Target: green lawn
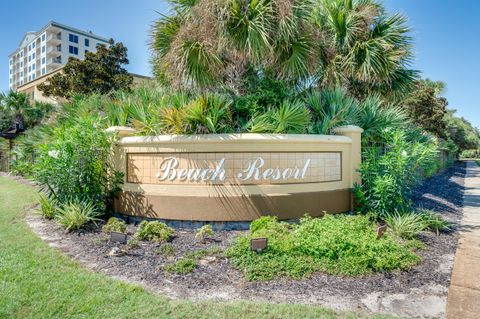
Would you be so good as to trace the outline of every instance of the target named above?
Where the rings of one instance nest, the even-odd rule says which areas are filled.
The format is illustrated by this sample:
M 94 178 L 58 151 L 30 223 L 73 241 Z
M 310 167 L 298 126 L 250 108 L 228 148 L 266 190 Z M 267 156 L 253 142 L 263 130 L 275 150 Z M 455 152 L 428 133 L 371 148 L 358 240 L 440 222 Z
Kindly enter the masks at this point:
M 38 200 L 35 191 L 30 187 L 20 184 L 0 176 L 0 318 L 183 318 L 366 318 L 367 316 L 358 314 L 337 312 L 323 308 L 294 305 L 277 305 L 241 302 L 229 303 L 209 302 L 197 303 L 186 301 L 177 301 L 153 294 L 138 286 L 130 285 L 87 270 L 48 246 L 30 231 L 24 220 L 26 208 L 31 206 Z M 376 316 L 373 318 L 386 318 L 383 316 Z

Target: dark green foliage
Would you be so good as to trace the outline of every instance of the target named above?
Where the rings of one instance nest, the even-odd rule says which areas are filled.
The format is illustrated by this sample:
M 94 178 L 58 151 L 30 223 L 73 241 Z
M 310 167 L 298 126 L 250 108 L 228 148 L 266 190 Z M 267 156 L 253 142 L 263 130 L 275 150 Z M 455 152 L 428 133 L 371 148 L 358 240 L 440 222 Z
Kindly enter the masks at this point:
M 274 217 L 263 217 L 259 220 L 252 222 L 250 234 L 238 238 L 233 246 L 227 250 L 226 254 L 237 268 L 243 270 L 249 280 L 267 280 L 277 276 L 286 276 L 296 278 L 307 276 L 316 271 L 324 271 L 328 273 L 355 276 L 411 267 L 419 262 L 420 258 L 416 255 L 403 243 L 388 235 L 377 240 L 375 226 L 367 216 L 328 216 L 314 219 L 309 217 L 303 218 L 298 225 L 290 225 L 284 222 L 278 222 Z M 264 237 L 268 238 L 268 249 L 261 253 L 251 252 L 249 246 L 250 238 Z
M 35 178 L 49 195 L 60 203 L 65 203 L 75 199 L 90 201 L 98 211 L 105 212 L 110 206 L 113 196 L 118 190 L 123 178 L 123 173 L 114 171 L 111 161 L 111 150 L 114 139 L 111 135 L 98 128 L 100 125 L 96 117 L 84 117 L 68 126 L 61 126 L 54 129 L 50 142 L 40 146 L 38 157 L 35 167 Z
M 354 192 L 359 210 L 364 213 L 373 212 L 379 217 L 399 211 L 411 211 L 411 192 L 413 187 L 421 178 L 421 170 L 428 167 L 432 163 L 436 161 L 437 149 L 435 144 L 422 141 L 421 136 L 408 137 L 403 131 L 385 129 L 382 135 L 383 145 L 375 145 L 364 148 L 362 162 L 359 170 L 362 180 L 362 185 L 356 185 Z
M 446 108 L 448 103 L 446 99 L 440 95 L 445 85 L 441 82 L 434 82 L 428 79 L 416 81 L 415 89 L 412 92 L 403 102 L 404 108 L 406 110 L 411 121 L 426 131 L 444 139 L 448 139 L 448 133 L 444 118 L 447 112 Z
M 158 221 L 153 221 L 149 222 L 144 220 L 139 224 L 136 234 L 135 232 L 135 237 L 141 240 L 145 240 L 157 242 L 163 242 L 167 241 L 171 238 L 174 233 L 174 230 L 163 223 Z
M 133 78 L 122 66 L 129 63 L 127 56 L 127 49 L 121 42 L 116 43 L 111 39 L 108 46 L 99 43 L 96 53 L 90 52 L 86 52 L 84 61 L 71 57 L 60 73 L 58 73 L 49 78 L 47 83 L 43 83 L 38 86 L 39 90 L 43 91 L 43 95 L 64 98 L 70 98 L 77 94 L 91 94 L 95 93 L 106 94 L 119 90 L 129 90 L 133 82 Z
M 105 233 L 109 233 L 113 231 L 115 232 L 124 233 L 126 232 L 126 226 L 125 222 L 121 220 L 114 217 L 110 217 L 107 222 L 102 228 L 102 229 Z
M 4 132 L 10 128 L 15 128 L 16 124 L 20 129 L 28 129 L 38 124 L 52 111 L 53 107 L 51 104 L 38 102 L 31 102 L 26 94 L 12 91 L 11 91 L 6 94 L 0 94 L 0 132 Z

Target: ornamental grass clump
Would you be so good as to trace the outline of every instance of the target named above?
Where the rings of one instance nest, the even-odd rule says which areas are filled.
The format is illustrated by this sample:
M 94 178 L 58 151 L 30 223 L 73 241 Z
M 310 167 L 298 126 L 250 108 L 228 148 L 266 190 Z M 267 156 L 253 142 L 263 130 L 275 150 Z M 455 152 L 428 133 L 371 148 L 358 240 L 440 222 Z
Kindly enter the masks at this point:
M 52 219 L 55 217 L 56 211 L 56 201 L 49 198 L 42 194 L 41 194 L 39 199 L 40 205 L 40 212 L 43 217 L 47 219 Z
M 385 221 L 394 234 L 400 237 L 400 238 L 409 239 L 415 238 L 418 234 L 420 232 L 426 229 L 427 227 L 426 223 L 422 220 L 421 216 L 413 212 L 408 212 L 402 213 L 396 212 L 394 213 L 387 214 L 384 218 Z
M 72 231 L 80 229 L 84 227 L 89 223 L 98 221 L 101 219 L 97 218 L 100 214 L 97 210 L 95 206 L 92 202 L 85 200 L 71 200 L 64 204 L 59 208 L 55 218 L 67 231 Z
M 307 276 L 317 271 L 323 271 L 330 274 L 353 276 L 367 275 L 376 272 L 384 272 L 411 267 L 420 261 L 420 257 L 415 254 L 406 241 L 400 241 L 388 233 L 377 240 L 376 225 L 366 216 L 336 216 L 328 215 L 322 218 L 303 217 L 299 224 L 289 224 L 285 222 L 280 222 L 274 217 L 263 217 L 251 223 L 250 234 L 238 238 L 232 247 L 226 251 L 226 256 L 229 257 L 235 267 L 244 271 L 248 280 L 268 280 L 278 276 L 284 276 L 298 278 Z M 268 237 L 268 247 L 264 252 L 260 253 L 250 251 L 250 239 L 260 237 Z
M 171 228 L 165 224 L 158 221 L 153 221 L 149 222 L 144 220 L 140 223 L 136 233 L 135 232 L 135 237 L 140 240 L 144 240 L 158 242 L 164 242 L 169 240 L 172 236 L 175 230 Z

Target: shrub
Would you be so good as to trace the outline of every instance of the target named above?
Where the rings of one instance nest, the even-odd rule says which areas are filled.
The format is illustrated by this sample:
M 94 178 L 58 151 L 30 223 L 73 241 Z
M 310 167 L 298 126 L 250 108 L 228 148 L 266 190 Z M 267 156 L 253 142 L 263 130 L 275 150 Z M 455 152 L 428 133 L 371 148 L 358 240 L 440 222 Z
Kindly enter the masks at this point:
M 98 221 L 99 214 L 94 204 L 86 200 L 72 200 L 62 205 L 64 206 L 58 208 L 58 212 L 55 217 L 57 221 L 69 231 L 76 230 L 83 228 L 87 223 Z
M 362 181 L 362 185 L 356 185 L 354 192 L 358 205 L 358 210 L 364 213 L 375 212 L 381 218 L 392 212 L 399 211 L 411 211 L 411 196 L 412 188 L 421 178 L 421 170 L 427 167 L 437 160 L 437 149 L 435 144 L 427 138 L 422 136 L 408 136 L 405 132 L 397 130 L 384 130 L 383 134 L 384 146 L 376 145 L 364 148 L 362 163 L 359 170 Z
M 149 222 L 144 220 L 140 223 L 136 233 L 135 237 L 141 240 L 145 240 L 159 242 L 163 242 L 169 240 L 173 234 L 174 230 L 165 224 L 158 221 L 153 221 Z
M 41 194 L 40 197 L 40 203 L 41 209 L 40 211 L 42 216 L 47 219 L 52 219 L 55 217 L 56 211 L 56 202 Z
M 169 256 L 173 256 L 175 252 L 175 250 L 173 244 L 169 243 L 165 243 L 161 245 L 156 251 L 158 254 L 166 257 Z
M 224 251 L 218 246 L 214 246 L 207 249 L 194 250 L 186 252 L 184 255 L 184 257 L 189 259 L 198 260 L 203 258 L 207 256 L 218 255 L 222 253 Z
M 138 239 L 134 238 L 132 238 L 127 241 L 127 246 L 132 249 L 137 248 L 139 247 L 139 243 Z
M 452 224 L 449 222 L 445 220 L 438 214 L 434 212 L 429 210 L 421 209 L 418 213 L 420 218 L 425 225 L 425 228 L 438 234 L 442 231 L 448 231 L 452 229 Z
M 110 217 L 107 222 L 102 228 L 103 231 L 107 233 L 109 233 L 113 231 L 115 232 L 124 233 L 126 232 L 126 224 L 125 222 L 114 217 Z
M 119 185 L 122 181 L 122 174 L 113 170 L 111 159 L 111 149 L 114 138 L 99 127 L 98 119 L 94 117 L 87 117 L 79 120 L 70 125 L 61 126 L 55 129 L 50 143 L 42 145 L 35 168 L 35 177 L 42 187 L 54 198 L 60 203 L 66 203 L 75 199 L 86 200 L 94 205 L 96 210 L 103 213 L 110 205 L 114 193 L 119 189 Z
M 417 236 L 418 233 L 426 229 L 426 225 L 420 216 L 414 212 L 402 213 L 395 212 L 386 215 L 384 219 L 387 224 L 397 236 L 406 239 L 411 239 Z
M 211 225 L 207 224 L 198 229 L 195 235 L 195 238 L 200 241 L 205 242 L 206 238 L 209 237 L 213 236 L 213 230 Z
M 167 272 L 174 273 L 183 274 L 192 272 L 197 266 L 197 264 L 195 260 L 188 258 L 183 258 L 181 259 L 180 259 L 174 263 L 164 266 L 164 270 Z
M 388 271 L 407 268 L 419 262 L 420 258 L 412 252 L 405 242 L 400 242 L 388 234 L 377 240 L 375 227 L 367 216 L 328 216 L 314 219 L 309 217 L 302 218 L 299 225 L 290 225 L 283 222 L 279 222 L 273 217 L 263 217 L 251 223 L 251 234 L 237 238 L 233 246 L 226 251 L 226 256 L 229 257 L 235 267 L 244 271 L 248 280 L 267 280 L 277 276 L 284 276 L 300 278 L 320 270 L 332 274 L 338 274 L 350 276 L 365 275 L 370 273 Z M 258 237 L 268 237 L 268 247 L 263 253 L 251 252 L 249 246 L 250 239 Z

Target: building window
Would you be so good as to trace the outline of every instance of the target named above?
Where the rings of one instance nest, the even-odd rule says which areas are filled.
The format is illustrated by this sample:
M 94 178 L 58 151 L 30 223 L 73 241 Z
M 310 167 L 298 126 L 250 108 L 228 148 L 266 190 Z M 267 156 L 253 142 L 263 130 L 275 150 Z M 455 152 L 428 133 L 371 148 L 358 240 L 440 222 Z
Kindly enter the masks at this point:
M 89 50 L 85 50 L 85 54 L 89 52 Z
M 10 65 L 13 65 L 13 61 L 14 60 L 10 59 Z
M 31 76 L 29 74 L 28 79 L 28 81 L 31 81 Z
M 25 76 L 24 75 L 23 71 L 21 71 L 20 74 L 21 77 Z
M 43 76 L 46 72 L 46 69 L 44 68 L 42 68 L 41 73 Z
M 35 64 L 32 65 L 32 70 L 35 70 Z
M 32 74 L 32 79 L 33 81 L 36 77 L 36 75 L 34 74 Z
M 28 45 L 28 49 L 30 52 L 31 48 L 31 45 Z
M 42 33 L 42 39 L 41 37 L 42 42 L 44 42 L 46 38 L 45 32 L 43 35 Z
M 85 41 L 85 46 L 88 47 L 89 47 L 89 39 L 86 38 Z
M 9 72 L 11 76 L 12 73 L 13 75 L 13 70 L 11 68 Z
M 46 49 L 46 48 L 45 44 L 43 47 L 42 45 L 42 53 L 45 53 Z
M 31 48 L 34 49 L 35 47 L 35 42 L 33 42 Z
M 78 47 L 70 46 L 69 47 L 69 53 L 71 54 L 78 55 Z
M 77 35 L 69 34 L 69 41 L 74 43 L 78 43 L 78 37 Z
M 44 58 L 43 56 L 41 63 L 42 61 L 42 65 L 45 64 L 46 60 L 45 56 Z
M 21 57 L 25 56 L 24 55 L 23 51 L 21 51 L 20 56 Z
M 20 62 L 20 67 L 23 67 L 23 61 Z
M 32 60 L 35 59 L 35 55 L 36 57 L 35 53 L 36 52 L 32 53 Z
M 31 60 L 31 56 L 29 56 L 28 59 L 29 63 Z

